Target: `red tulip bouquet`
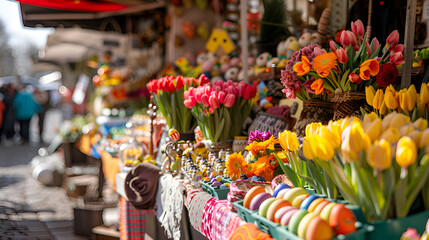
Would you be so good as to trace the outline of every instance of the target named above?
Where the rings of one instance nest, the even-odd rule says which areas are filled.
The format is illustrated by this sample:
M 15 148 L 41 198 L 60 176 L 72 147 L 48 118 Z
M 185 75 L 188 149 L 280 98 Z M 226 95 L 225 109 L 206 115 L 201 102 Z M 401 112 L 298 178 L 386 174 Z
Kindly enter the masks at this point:
M 398 73 L 397 67 L 404 63 L 403 56 L 403 44 L 398 44 L 399 38 L 399 34 L 396 30 L 391 33 L 387 39 L 384 47 L 380 46 L 379 42 L 375 37 L 370 41 L 366 36 L 364 27 L 361 21 L 351 22 L 351 31 L 346 30 L 341 33 L 339 44 L 331 40 L 329 44 L 332 52 L 327 52 L 318 45 L 311 45 L 303 48 L 293 54 L 287 63 L 286 69 L 282 70 L 282 82 L 285 87 L 284 92 L 288 98 L 292 98 L 299 97 L 301 100 L 316 99 L 326 100 L 331 93 L 345 92 L 352 91 L 363 92 L 366 86 L 372 85 L 376 88 L 383 87 L 394 84 L 397 79 Z
M 193 87 L 184 92 L 184 105 L 191 110 L 193 115 L 197 120 L 199 126 L 205 138 L 215 142 L 232 139 L 236 136 L 240 135 L 243 122 L 248 116 L 255 101 L 256 89 L 256 85 L 249 85 L 244 82 L 234 82 L 230 81 L 224 82 L 219 80 L 212 84 L 208 83 L 195 88 Z
M 168 76 L 150 81 L 147 85 L 149 92 L 153 95 L 155 102 L 165 119 L 169 128 L 174 128 L 181 133 L 187 133 L 191 131 L 194 123 L 191 111 L 184 105 L 184 92 L 190 88 L 199 86 L 209 82 L 209 79 L 204 76 L 206 75 L 201 75 L 198 79 L 192 78 L 185 78 L 181 76 L 176 77 L 172 76 Z

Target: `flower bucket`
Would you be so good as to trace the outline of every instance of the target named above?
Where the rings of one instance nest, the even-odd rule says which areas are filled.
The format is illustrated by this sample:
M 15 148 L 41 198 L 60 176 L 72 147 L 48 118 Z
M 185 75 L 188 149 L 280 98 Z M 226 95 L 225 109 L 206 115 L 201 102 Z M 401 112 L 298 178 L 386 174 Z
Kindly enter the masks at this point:
M 366 102 L 366 98 L 365 93 L 357 92 L 346 92 L 342 93 L 338 93 L 334 94 L 331 98 L 331 102 L 333 102 L 333 107 L 334 111 L 333 120 L 336 120 L 351 116 L 355 116 L 359 117 L 363 115 L 362 114 L 360 108 L 362 107 L 368 112 L 370 112 L 370 109 Z
M 367 235 L 367 239 L 375 240 L 376 239 L 399 239 L 406 230 L 410 227 L 416 229 L 419 234 L 421 234 L 424 232 L 427 220 L 429 217 L 429 211 L 419 213 L 403 218 L 393 219 L 389 219 L 385 221 L 380 221 L 369 224 Z
M 364 215 L 360 206 L 356 205 L 346 205 L 355 215 L 357 220 L 366 224 L 367 233 L 366 234 L 366 239 L 374 240 L 379 239 L 399 239 L 402 235 L 410 227 L 416 229 L 419 234 L 423 233 L 425 229 L 426 223 L 429 217 L 429 211 L 426 211 L 411 215 L 407 217 L 394 219 L 390 219 L 383 221 L 370 222 L 368 223 Z
M 303 102 L 303 109 L 301 113 L 300 117 L 295 126 L 295 131 L 298 137 L 305 137 L 305 130 L 307 125 L 314 122 L 320 122 L 323 124 L 327 124 L 333 117 L 333 112 L 332 103 L 318 100 L 314 99 L 310 99 Z

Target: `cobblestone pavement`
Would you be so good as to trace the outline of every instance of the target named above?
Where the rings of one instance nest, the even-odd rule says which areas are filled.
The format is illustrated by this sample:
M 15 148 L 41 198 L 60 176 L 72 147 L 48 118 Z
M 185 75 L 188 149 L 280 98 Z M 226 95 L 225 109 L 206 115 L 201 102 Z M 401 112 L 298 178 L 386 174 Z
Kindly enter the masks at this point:
M 33 142 L 29 144 L 20 145 L 16 143 L 11 146 L 0 145 L 0 239 L 59 239 L 63 240 L 74 239 L 87 239 L 73 234 L 73 207 L 76 204 L 69 198 L 68 198 L 64 189 L 59 187 L 47 187 L 38 182 L 32 175 L 32 169 L 28 164 L 37 153 L 37 149 L 44 144 L 34 143 L 38 140 L 35 136 L 37 121 L 30 124 L 32 126 L 30 138 Z M 51 111 L 47 117 L 46 121 L 50 127 L 44 135 L 45 141 L 50 141 L 55 127 L 59 125 L 61 121 L 61 116 L 58 111 Z

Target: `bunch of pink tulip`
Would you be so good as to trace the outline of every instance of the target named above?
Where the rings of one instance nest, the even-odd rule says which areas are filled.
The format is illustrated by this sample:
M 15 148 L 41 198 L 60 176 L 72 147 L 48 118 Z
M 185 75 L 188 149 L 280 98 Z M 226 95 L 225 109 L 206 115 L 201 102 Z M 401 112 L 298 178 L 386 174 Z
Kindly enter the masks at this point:
M 193 86 L 184 92 L 184 105 L 190 109 L 192 109 L 192 113 L 196 119 L 205 138 L 215 142 L 231 139 L 235 136 L 240 135 L 242 124 L 249 114 L 253 105 L 257 90 L 255 85 L 249 85 L 244 82 L 234 82 L 230 81 L 224 82 L 219 80 L 212 85 L 208 83 L 195 88 Z
M 184 91 L 185 91 L 192 87 L 196 87 L 208 83 L 209 79 L 202 74 L 198 79 L 192 78 L 185 78 L 181 76 L 173 77 L 175 76 L 168 76 L 150 81 L 147 85 L 149 92 L 153 95 L 156 105 L 166 120 L 168 126 L 177 130 L 181 133 L 187 133 L 192 131 L 192 127 L 195 125 L 195 121 L 190 110 L 184 105 Z
M 364 26 L 361 19 L 351 23 L 351 31 L 347 30 L 342 31 L 340 38 L 340 43 L 338 44 L 331 40 L 329 44 L 331 51 L 336 54 L 338 63 L 338 68 L 340 72 L 339 77 L 343 77 L 343 74 L 349 74 L 339 82 L 339 86 L 342 91 L 363 91 L 364 87 L 371 85 L 376 88 L 380 87 L 384 88 L 391 84 L 394 84 L 397 79 L 398 71 L 397 67 L 404 63 L 403 56 L 404 44 L 399 44 L 399 33 L 396 29 L 387 37 L 385 46 L 380 46 L 380 41 L 376 38 L 370 40 L 365 32 Z M 382 54 L 381 58 L 379 55 L 380 51 Z M 373 79 L 377 81 L 370 81 Z

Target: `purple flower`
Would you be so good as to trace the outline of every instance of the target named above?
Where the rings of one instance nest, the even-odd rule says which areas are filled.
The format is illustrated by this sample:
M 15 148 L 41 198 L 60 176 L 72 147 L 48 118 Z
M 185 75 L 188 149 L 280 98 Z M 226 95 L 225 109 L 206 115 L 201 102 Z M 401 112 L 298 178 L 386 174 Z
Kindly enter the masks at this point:
M 312 64 L 313 62 L 313 61 L 316 56 L 314 53 L 314 48 L 318 47 L 319 49 L 320 47 L 320 46 L 316 44 L 311 44 L 313 45 L 306 46 L 295 52 L 291 55 L 291 59 L 286 63 L 286 70 L 292 70 L 293 66 L 297 61 L 301 61 L 301 57 L 304 56 L 306 56 Z
M 285 87 L 285 89 L 283 91 L 286 95 L 288 98 L 292 98 L 295 99 L 296 97 L 296 92 L 300 92 L 300 89 L 302 85 L 301 81 L 298 79 L 292 71 L 284 70 L 282 70 L 281 73 L 281 79 L 282 83 Z
M 265 141 L 269 139 L 272 135 L 270 132 L 266 131 L 264 133 L 263 131 L 260 135 L 260 137 L 261 141 Z
M 253 130 L 255 131 L 251 131 L 249 137 L 248 142 L 249 144 L 253 142 L 254 141 L 264 141 L 270 138 L 272 134 L 269 132 L 260 132 L 257 130 Z
M 285 93 L 287 98 L 290 99 L 296 99 L 296 91 L 295 91 L 291 89 L 283 89 L 282 92 Z
M 251 131 L 249 135 L 248 142 L 249 143 L 253 143 L 251 142 L 256 141 L 260 140 L 259 138 L 260 132 L 257 130 L 253 130 L 255 131 Z

